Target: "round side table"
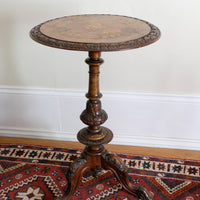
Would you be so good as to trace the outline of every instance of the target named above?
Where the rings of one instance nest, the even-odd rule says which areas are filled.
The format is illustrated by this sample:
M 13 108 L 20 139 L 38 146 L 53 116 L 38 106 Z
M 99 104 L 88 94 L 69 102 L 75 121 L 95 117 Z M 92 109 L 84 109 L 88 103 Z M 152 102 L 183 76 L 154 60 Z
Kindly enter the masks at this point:
M 101 169 L 111 170 L 121 183 L 124 189 L 133 195 L 136 199 L 153 199 L 152 194 L 143 187 L 136 187 L 129 182 L 128 177 L 128 169 L 120 158 L 114 154 L 109 153 L 105 148 L 104 144 L 108 143 L 112 140 L 113 134 L 108 128 L 101 126 L 108 119 L 106 112 L 101 107 L 101 103 L 100 99 L 102 96 L 99 89 L 99 69 L 104 60 L 101 58 L 101 52 L 108 51 L 115 51 L 138 48 L 148 45 L 158 40 L 160 36 L 160 32 L 158 28 L 151 24 L 145 21 L 130 17 L 115 15 L 98 15 L 82 15 L 68 16 L 51 20 L 38 25 L 31 30 L 30 35 L 32 39 L 44 45 L 62 49 L 81 51 L 89 51 L 89 56 L 85 61 L 89 66 L 89 88 L 86 96 L 88 99 L 86 107 L 79 118 L 88 126 L 79 131 L 77 137 L 80 142 L 86 146 L 80 157 L 72 163 L 68 171 L 67 177 L 69 185 L 66 192 L 61 199 L 67 200 L 71 199 L 80 183 L 82 177 L 85 172 L 89 170 L 94 171 L 94 176 L 98 176 Z

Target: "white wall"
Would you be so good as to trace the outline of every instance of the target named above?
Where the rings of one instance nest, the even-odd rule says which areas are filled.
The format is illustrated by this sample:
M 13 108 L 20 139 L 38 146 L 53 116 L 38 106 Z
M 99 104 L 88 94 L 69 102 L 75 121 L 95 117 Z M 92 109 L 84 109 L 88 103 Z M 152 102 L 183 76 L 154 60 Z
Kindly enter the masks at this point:
M 110 100 L 104 96 L 105 107 L 110 117 L 106 125 L 114 131 L 115 135 L 114 142 L 118 143 L 148 146 L 154 146 L 193 149 L 200 149 L 199 125 L 200 107 L 200 58 L 199 54 L 200 40 L 200 14 L 199 10 L 200 0 L 13 0 L 0 0 L 0 135 L 61 139 L 75 139 L 78 128 L 83 125 L 77 117 L 85 106 L 84 99 L 80 96 L 87 91 L 88 77 L 88 67 L 84 62 L 88 52 L 66 51 L 43 46 L 31 40 L 28 32 L 36 25 L 47 20 L 68 15 L 102 13 L 126 15 L 144 19 L 159 27 L 162 33 L 161 39 L 157 42 L 144 48 L 118 52 L 109 52 L 101 54 L 105 61 L 101 68 L 101 91 L 110 94 L 115 91 Z M 78 102 L 74 100 L 74 92 L 81 90 Z M 58 89 L 65 89 L 64 93 L 59 94 Z M 129 92 L 128 95 L 119 93 L 120 92 Z M 147 97 L 144 93 L 150 93 Z M 79 99 L 83 104 L 78 103 Z
M 114 137 L 111 143 L 118 144 L 140 146 L 163 147 L 181 149 L 187 149 L 200 150 L 200 137 L 199 135 L 200 125 L 199 121 L 200 117 L 200 97 L 196 96 L 191 97 L 182 95 L 166 95 L 139 93 L 135 93 L 105 92 L 102 103 L 103 107 L 107 112 L 109 117 L 104 126 L 108 127 L 114 132 Z M 81 128 L 86 127 L 79 119 L 80 114 L 85 108 L 85 102 L 84 91 L 64 90 L 56 89 L 33 89 L 0 87 L 0 136 L 24 137 L 33 138 L 72 141 L 76 140 L 76 135 Z
M 74 52 L 55 49 L 43 46 L 32 41 L 29 37 L 29 32 L 32 27 L 42 22 L 52 18 L 68 15 L 91 13 L 106 13 L 126 15 L 140 18 L 148 21 L 154 24 L 160 28 L 162 32 L 162 37 L 157 43 L 140 49 L 119 52 L 105 53 L 101 54 L 106 63 L 102 67 L 101 89 L 111 91 L 149 92 L 158 93 L 183 94 L 200 94 L 200 58 L 199 54 L 200 38 L 200 14 L 199 10 L 200 4 L 199 0 L 129 0 L 58 0 L 19 0 L 15 1 L 11 0 L 0 0 L 0 85 L 30 87 L 55 88 L 87 89 L 87 66 L 84 62 L 87 52 Z

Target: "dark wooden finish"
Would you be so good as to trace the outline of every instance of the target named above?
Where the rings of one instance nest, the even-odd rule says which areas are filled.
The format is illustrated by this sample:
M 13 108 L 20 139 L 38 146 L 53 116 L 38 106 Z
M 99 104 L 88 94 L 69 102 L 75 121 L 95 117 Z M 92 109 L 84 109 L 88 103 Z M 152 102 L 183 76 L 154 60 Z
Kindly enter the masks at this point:
M 103 169 L 107 170 L 111 170 L 121 183 L 124 189 L 131 193 L 134 197 L 147 200 L 152 199 L 152 197 L 145 188 L 141 187 L 136 187 L 131 184 L 128 179 L 128 169 L 120 158 L 114 154 L 110 154 L 103 146 L 112 140 L 113 134 L 108 128 L 100 126 L 107 120 L 107 115 L 105 111 L 101 109 L 101 103 L 99 99 L 103 96 L 102 95 L 99 90 L 99 68 L 103 61 L 100 57 L 100 52 L 89 52 L 89 58 L 85 60 L 89 67 L 89 88 L 88 92 L 85 96 L 89 99 L 87 102 L 86 109 L 82 113 L 80 117 L 83 122 L 89 127 L 83 128 L 78 134 L 78 139 L 81 143 L 86 145 L 85 149 L 81 155 L 70 167 L 67 176 L 69 182 L 68 189 L 65 195 L 60 199 L 66 200 L 70 199 L 75 192 L 81 181 L 81 179 L 84 173 L 89 170 L 93 171 L 94 176 L 98 176 L 98 173 Z
M 152 195 L 143 187 L 136 187 L 131 184 L 128 179 L 128 169 L 120 158 L 114 154 L 110 154 L 103 145 L 109 143 L 112 139 L 113 135 L 112 131 L 105 127 L 100 126 L 106 121 L 108 117 L 105 111 L 101 107 L 101 103 L 100 99 L 102 95 L 99 88 L 99 69 L 104 60 L 101 57 L 101 51 L 115 51 L 124 49 L 141 47 L 156 41 L 160 37 L 160 33 L 159 29 L 147 22 L 137 19 L 128 17 L 112 15 L 84 15 L 80 16 L 73 16 L 60 18 L 48 21 L 33 28 L 30 34 L 34 40 L 45 45 L 65 49 L 89 51 L 89 56 L 86 60 L 86 62 L 89 66 L 89 88 L 86 96 L 88 99 L 85 110 L 81 114 L 80 119 L 88 126 L 80 130 L 77 136 L 79 142 L 85 145 L 85 149 L 79 158 L 72 163 L 67 174 L 67 178 L 69 183 L 67 191 L 61 199 L 65 200 L 69 200 L 75 192 L 81 181 L 81 179 L 84 173 L 89 170 L 93 172 L 94 176 L 98 176 L 99 172 L 103 169 L 107 170 L 111 170 L 121 183 L 124 189 L 133 195 L 136 199 L 148 200 L 152 199 Z

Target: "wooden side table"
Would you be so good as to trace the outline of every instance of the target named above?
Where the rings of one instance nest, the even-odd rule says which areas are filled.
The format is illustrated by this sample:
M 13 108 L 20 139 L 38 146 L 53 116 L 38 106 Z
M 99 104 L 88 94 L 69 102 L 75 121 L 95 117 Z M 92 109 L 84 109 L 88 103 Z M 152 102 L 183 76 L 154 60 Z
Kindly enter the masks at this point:
M 88 99 L 86 107 L 79 118 L 88 126 L 79 131 L 77 138 L 82 144 L 86 145 L 84 150 L 80 157 L 70 166 L 67 176 L 68 182 L 68 188 L 66 194 L 60 199 L 69 200 L 75 192 L 79 184 L 84 173 L 89 170 L 94 171 L 94 176 L 98 176 L 99 171 L 103 169 L 107 170 L 111 170 L 121 183 L 124 189 L 133 195 L 136 199 L 152 199 L 152 194 L 147 191 L 144 187 L 136 187 L 131 184 L 128 179 L 128 169 L 119 157 L 110 153 L 104 148 L 104 144 L 108 143 L 112 140 L 113 134 L 108 128 L 101 126 L 107 119 L 107 114 L 101 107 L 100 99 L 102 96 L 99 89 L 99 68 L 103 61 L 100 57 L 102 51 L 116 51 L 137 48 L 148 45 L 158 40 L 160 36 L 160 32 L 158 28 L 148 22 L 129 17 L 114 15 L 79 15 L 75 16 L 70 16 L 54 19 L 43 23 L 33 28 L 30 33 L 32 39 L 44 45 L 63 49 L 89 52 L 89 58 L 86 59 L 86 62 L 89 66 L 89 88 L 86 96 Z

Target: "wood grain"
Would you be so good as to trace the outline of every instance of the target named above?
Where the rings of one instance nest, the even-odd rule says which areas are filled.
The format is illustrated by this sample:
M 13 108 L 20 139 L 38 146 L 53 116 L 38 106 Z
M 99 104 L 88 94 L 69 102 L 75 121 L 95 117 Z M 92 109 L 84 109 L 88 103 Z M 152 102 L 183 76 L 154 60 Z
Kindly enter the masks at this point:
M 84 43 L 104 43 L 123 42 L 140 38 L 148 34 L 151 30 L 150 26 L 146 23 L 137 19 L 127 17 L 111 15 L 107 16 L 108 15 L 81 15 L 77 16 L 70 16 L 57 19 L 49 21 L 45 23 L 40 27 L 40 31 L 45 35 L 56 39 L 66 41 L 70 41 Z
M 117 51 L 127 49 L 132 49 L 142 47 L 150 44 L 156 41 L 160 38 L 160 31 L 157 27 L 150 23 L 143 20 L 138 19 L 131 17 L 116 15 L 108 15 L 102 14 L 100 15 L 80 15 L 68 16 L 50 20 L 40 24 L 36 26 L 31 30 L 30 35 L 32 39 L 41 44 L 57 48 L 80 51 Z

